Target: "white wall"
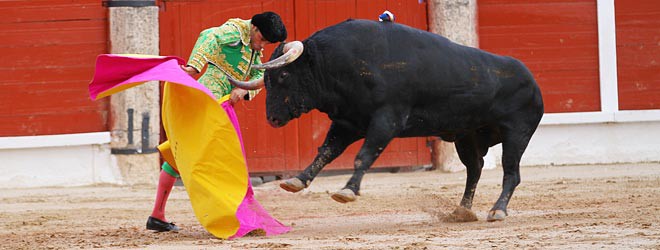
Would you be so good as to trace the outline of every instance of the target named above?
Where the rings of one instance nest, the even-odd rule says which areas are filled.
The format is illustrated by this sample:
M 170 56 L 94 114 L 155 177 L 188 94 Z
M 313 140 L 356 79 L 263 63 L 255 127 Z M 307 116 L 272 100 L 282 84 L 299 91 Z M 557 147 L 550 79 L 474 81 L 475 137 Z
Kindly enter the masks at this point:
M 576 124 L 556 124 L 540 126 L 531 141 L 521 161 L 521 166 L 550 165 L 599 164 L 650 162 L 660 162 L 660 122 L 631 122 L 629 123 L 598 123 Z M 497 164 L 501 164 L 501 144 L 491 149 L 496 157 Z
M 122 184 L 121 176 L 117 164 L 112 161 L 109 147 L 110 137 L 110 132 L 39 136 L 9 137 L 0 137 L 0 188 L 16 188 L 54 186 L 73 186 L 106 183 L 117 184 Z

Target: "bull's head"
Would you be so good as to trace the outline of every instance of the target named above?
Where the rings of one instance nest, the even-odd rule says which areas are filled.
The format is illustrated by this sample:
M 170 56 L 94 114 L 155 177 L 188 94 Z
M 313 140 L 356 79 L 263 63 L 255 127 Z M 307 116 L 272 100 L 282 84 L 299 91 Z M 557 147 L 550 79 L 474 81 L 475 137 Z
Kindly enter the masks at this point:
M 304 88 L 301 83 L 304 82 L 307 75 L 301 67 L 287 67 L 285 66 L 295 61 L 303 53 L 304 47 L 302 42 L 298 41 L 280 44 L 276 50 L 272 54 L 270 61 L 260 64 L 251 66 L 255 69 L 265 69 L 264 77 L 246 82 L 237 80 L 228 76 L 229 81 L 235 86 L 243 89 L 252 90 L 258 89 L 265 86 L 267 92 L 266 103 L 268 122 L 274 127 L 280 127 L 285 125 L 292 119 L 300 117 L 302 113 L 307 112 L 312 109 L 311 98 L 300 88 Z

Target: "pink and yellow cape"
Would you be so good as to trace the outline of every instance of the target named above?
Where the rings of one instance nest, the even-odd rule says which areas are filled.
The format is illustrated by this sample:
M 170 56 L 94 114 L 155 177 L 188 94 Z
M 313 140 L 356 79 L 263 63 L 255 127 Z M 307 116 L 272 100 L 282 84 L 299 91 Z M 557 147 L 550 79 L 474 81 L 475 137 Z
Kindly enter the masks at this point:
M 270 216 L 253 197 L 253 192 L 249 179 L 240 128 L 233 107 L 229 104 L 227 96 L 217 101 L 208 89 L 180 69 L 180 65 L 186 63 L 182 58 L 167 56 L 123 55 L 102 54 L 97 57 L 94 79 L 89 85 L 90 96 L 93 101 L 138 85 L 148 81 L 165 81 L 162 108 L 162 124 L 169 140 L 158 147 L 167 162 L 178 170 L 188 193 L 196 216 L 204 228 L 215 236 L 221 238 L 237 238 L 255 230 L 263 230 L 267 236 L 288 232 L 289 228 Z

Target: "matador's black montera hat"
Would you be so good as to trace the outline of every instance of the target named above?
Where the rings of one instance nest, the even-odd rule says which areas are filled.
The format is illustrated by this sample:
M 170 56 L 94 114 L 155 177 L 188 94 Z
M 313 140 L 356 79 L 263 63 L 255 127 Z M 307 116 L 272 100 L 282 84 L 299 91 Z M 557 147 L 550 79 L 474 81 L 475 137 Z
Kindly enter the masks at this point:
M 251 20 L 251 23 L 258 28 L 264 38 L 270 42 L 274 43 L 284 41 L 287 37 L 287 32 L 285 27 L 279 15 L 273 12 L 266 12 L 254 15 Z

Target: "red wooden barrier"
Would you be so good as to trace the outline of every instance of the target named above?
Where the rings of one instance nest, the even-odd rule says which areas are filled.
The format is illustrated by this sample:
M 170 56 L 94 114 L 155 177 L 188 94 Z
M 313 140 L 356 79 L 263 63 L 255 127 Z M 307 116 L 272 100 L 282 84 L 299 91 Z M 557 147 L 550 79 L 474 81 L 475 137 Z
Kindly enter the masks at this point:
M 499 54 L 512 56 L 521 60 L 530 68 L 541 88 L 544 100 L 546 112 L 600 111 L 600 97 L 596 0 L 541 0 L 537 1 L 517 0 L 478 0 L 478 16 L 480 48 Z
M 88 98 L 87 85 L 93 75 L 95 56 L 108 51 L 107 9 L 103 8 L 98 0 L 66 1 L 62 0 L 40 1 L 0 1 L 0 30 L 2 31 L 0 71 L 0 136 L 21 136 L 95 132 L 107 131 L 108 99 L 93 102 Z
M 219 25 L 227 19 L 234 17 L 249 19 L 253 14 L 267 10 L 275 11 L 283 17 L 289 33 L 289 40 L 303 40 L 317 30 L 342 21 L 348 18 L 360 18 L 377 20 L 377 16 L 387 9 L 395 13 L 397 22 L 427 30 L 426 15 L 426 4 L 415 1 L 378 1 L 356 0 L 327 1 L 323 0 L 311 1 L 292 0 L 276 1 L 253 0 L 247 1 L 165 1 L 160 17 L 161 54 L 176 55 L 187 58 L 200 31 L 206 28 Z M 251 172 L 268 172 L 297 171 L 303 169 L 311 162 L 323 140 L 330 123 L 325 115 L 315 111 L 289 123 L 284 128 L 274 129 L 267 124 L 265 116 L 265 93 L 250 102 L 244 102 L 236 107 L 241 125 Z M 378 167 L 401 166 L 414 166 L 430 164 L 430 155 L 425 138 L 396 139 L 381 156 L 374 166 Z M 350 147 L 344 155 L 329 165 L 328 169 L 353 168 L 353 159 L 362 142 L 358 142 Z M 267 60 L 275 46 L 266 48 L 263 60 Z
M 616 32 L 618 69 L 619 105 L 621 110 L 660 109 L 660 2 L 653 0 L 628 0 L 615 2 L 616 11 Z

